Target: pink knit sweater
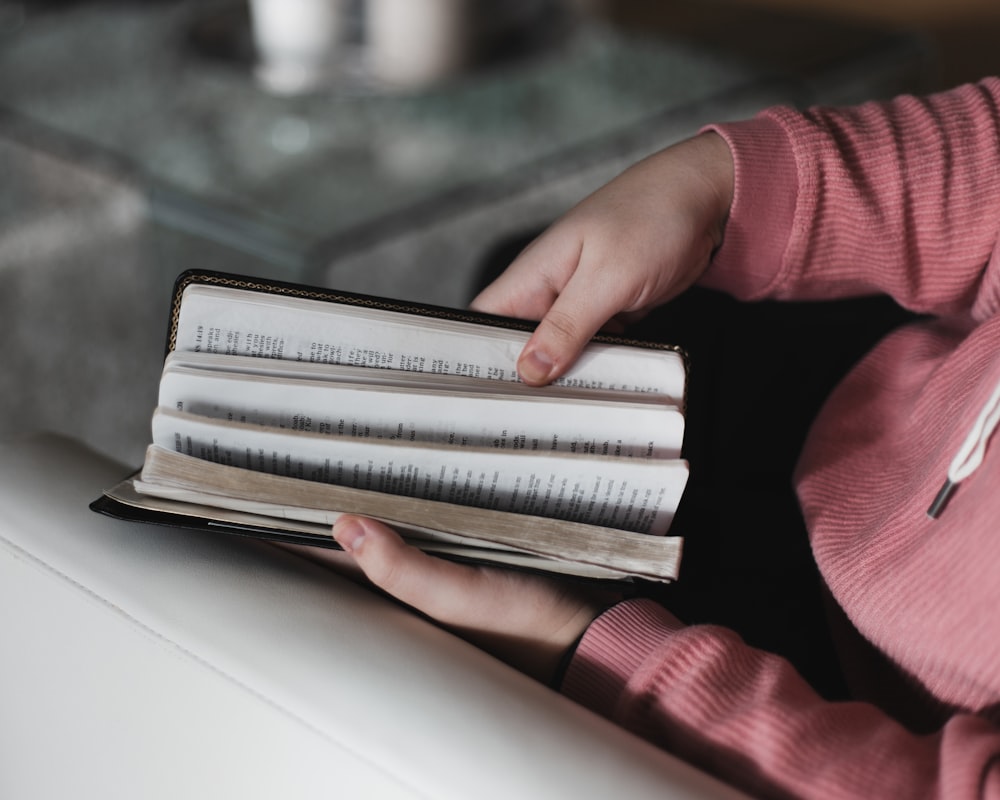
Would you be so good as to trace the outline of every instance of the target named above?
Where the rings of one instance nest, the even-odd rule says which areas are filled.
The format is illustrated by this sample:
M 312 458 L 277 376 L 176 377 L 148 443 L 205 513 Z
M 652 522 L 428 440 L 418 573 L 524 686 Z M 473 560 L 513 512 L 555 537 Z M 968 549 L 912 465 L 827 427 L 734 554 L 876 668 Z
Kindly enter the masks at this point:
M 703 282 L 744 299 L 837 297 L 886 292 L 903 305 L 934 317 L 893 332 L 860 363 L 830 397 L 812 428 L 795 479 L 817 564 L 832 595 L 860 634 L 893 665 L 892 677 L 880 680 L 886 703 L 823 701 L 781 658 L 749 648 L 727 629 L 684 625 L 649 601 L 627 601 L 604 614 L 588 630 L 565 677 L 564 692 L 617 722 L 757 793 L 811 797 L 1000 797 L 1000 431 L 987 446 L 981 466 L 961 482 L 938 520 L 926 515 L 955 455 L 1000 381 L 1000 80 L 989 80 L 947 93 L 837 110 L 772 109 L 747 122 L 715 127 L 730 143 L 736 163 L 736 195 L 724 242 Z M 889 694 L 902 695 L 909 728 L 885 711 Z

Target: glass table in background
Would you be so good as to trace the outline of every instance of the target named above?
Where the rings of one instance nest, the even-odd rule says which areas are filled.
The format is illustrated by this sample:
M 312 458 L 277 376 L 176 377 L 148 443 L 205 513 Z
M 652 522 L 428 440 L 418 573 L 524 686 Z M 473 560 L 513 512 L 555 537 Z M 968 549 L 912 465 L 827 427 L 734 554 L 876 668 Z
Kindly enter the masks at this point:
M 23 4 L 23 14 L 0 17 L 0 106 L 48 132 L 120 160 L 146 188 L 156 232 L 156 268 L 166 281 L 188 266 L 244 272 L 445 305 L 463 305 L 470 297 L 485 254 L 498 242 L 541 227 L 633 161 L 716 120 L 745 116 L 770 103 L 847 102 L 921 88 L 928 58 L 920 43 L 903 34 L 835 26 L 824 22 L 695 2 L 667 2 L 670 30 L 655 35 L 623 29 L 555 2 L 522 3 L 522 16 L 504 34 L 489 61 L 429 87 L 404 90 L 378 82 L 367 69 L 362 3 L 352 2 L 357 18 L 328 82 L 308 93 L 286 97 L 267 92 L 256 79 L 248 9 L 245 3 L 162 0 L 154 2 Z

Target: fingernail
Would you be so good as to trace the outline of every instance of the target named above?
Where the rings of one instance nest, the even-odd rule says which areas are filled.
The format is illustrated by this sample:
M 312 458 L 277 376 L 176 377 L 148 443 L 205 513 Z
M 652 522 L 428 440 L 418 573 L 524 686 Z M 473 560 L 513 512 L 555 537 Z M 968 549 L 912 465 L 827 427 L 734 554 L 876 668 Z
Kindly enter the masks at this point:
M 361 543 L 365 535 L 365 531 L 362 525 L 353 519 L 340 519 L 334 524 L 332 532 L 334 538 L 346 552 L 352 552 L 357 550 Z
M 540 384 L 547 383 L 554 366 L 554 362 L 548 354 L 541 350 L 532 350 L 522 354 L 518 364 L 518 370 L 523 380 L 529 383 Z

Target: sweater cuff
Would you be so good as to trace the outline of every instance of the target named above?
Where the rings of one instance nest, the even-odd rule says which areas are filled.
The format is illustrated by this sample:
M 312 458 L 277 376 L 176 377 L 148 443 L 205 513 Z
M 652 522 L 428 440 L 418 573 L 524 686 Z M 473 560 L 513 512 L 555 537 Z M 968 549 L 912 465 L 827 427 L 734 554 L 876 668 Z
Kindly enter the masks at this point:
M 718 133 L 729 145 L 734 161 L 734 196 L 722 244 L 699 282 L 703 286 L 722 290 L 742 300 L 757 300 L 772 295 L 784 276 L 785 256 L 793 230 L 798 192 L 798 169 L 793 148 L 785 129 L 778 119 L 765 113 L 750 120 L 709 126 L 703 130 Z
M 614 718 L 619 699 L 626 685 L 644 663 L 678 631 L 685 626 L 657 602 L 647 600 L 630 600 L 614 606 L 597 618 L 585 632 L 565 673 L 561 686 L 562 694 L 608 718 Z

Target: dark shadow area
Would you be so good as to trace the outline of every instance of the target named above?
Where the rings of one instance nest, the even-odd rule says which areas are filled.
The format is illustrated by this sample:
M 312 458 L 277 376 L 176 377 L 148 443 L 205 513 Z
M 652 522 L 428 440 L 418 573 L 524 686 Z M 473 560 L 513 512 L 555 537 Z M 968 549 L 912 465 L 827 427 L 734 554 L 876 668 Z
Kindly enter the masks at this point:
M 655 4 L 639 0 L 604 4 L 606 16 L 624 29 L 672 39 L 683 39 L 762 63 L 808 72 L 833 41 L 846 50 L 870 51 L 880 37 L 893 32 L 921 43 L 926 52 L 926 91 L 940 90 L 1000 73 L 1000 58 L 995 43 L 1000 32 L 1000 14 L 983 4 L 939 2 L 936 6 L 924 4 L 911 8 L 901 1 L 863 10 L 857 3 L 805 2 L 783 10 L 782 3 L 752 2 L 697 3 L 690 0 L 672 0 Z
M 690 45 L 741 59 L 759 69 L 770 69 L 776 74 L 793 75 L 807 81 L 830 69 L 829 53 L 836 52 L 844 68 L 853 61 L 863 62 L 870 59 L 894 58 L 919 72 L 918 83 L 923 87 L 931 76 L 933 61 L 926 39 L 910 27 L 854 18 L 804 6 L 789 11 L 758 4 L 722 3 L 701 3 L 694 0 L 674 0 L 653 4 L 640 1 L 608 4 L 604 13 L 611 22 L 625 31 Z

